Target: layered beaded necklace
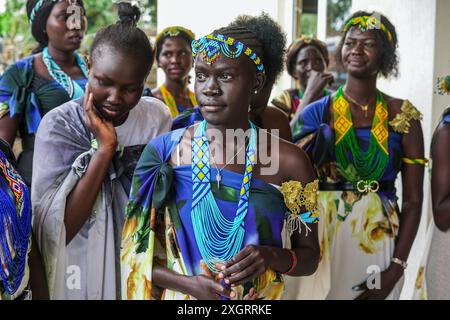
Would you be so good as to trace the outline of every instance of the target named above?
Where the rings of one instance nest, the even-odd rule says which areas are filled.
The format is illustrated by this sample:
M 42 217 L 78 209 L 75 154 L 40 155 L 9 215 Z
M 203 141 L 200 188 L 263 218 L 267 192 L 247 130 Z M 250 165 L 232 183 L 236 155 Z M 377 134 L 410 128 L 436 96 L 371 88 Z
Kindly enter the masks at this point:
M 359 145 L 352 121 L 350 105 L 343 93 L 343 85 L 337 91 L 333 101 L 334 122 L 335 136 L 335 145 L 336 161 L 341 168 L 346 179 L 356 185 L 363 180 L 370 182 L 378 181 L 383 175 L 386 169 L 389 160 L 388 143 L 388 107 L 382 96 L 381 92 L 377 91 L 377 98 L 376 107 L 371 129 L 369 147 L 367 151 L 362 151 Z M 356 171 L 356 175 L 351 173 L 349 169 L 351 163 Z
M 8 161 L 5 155 L 0 150 L 0 174 L 4 179 L 0 182 L 4 185 L 0 188 L 0 275 L 3 283 L 3 287 L 9 295 L 13 295 L 18 289 L 24 276 L 26 260 L 31 230 L 31 213 L 30 198 L 28 189 L 25 183 Z M 13 199 L 6 193 L 8 188 L 12 190 Z
M 84 89 L 60 68 L 51 56 L 48 50 L 48 46 L 43 49 L 43 54 L 42 58 L 44 63 L 45 64 L 50 75 L 53 78 L 66 90 L 71 100 L 82 97 L 84 94 Z M 87 78 L 88 76 L 88 69 L 86 64 L 84 60 L 79 53 L 75 52 L 75 56 L 76 62 L 83 74 Z
M 228 220 L 222 213 L 217 204 L 211 189 L 210 176 L 210 159 L 209 144 L 206 134 L 206 121 L 204 121 L 196 128 L 192 146 L 192 174 L 193 190 L 191 213 L 191 217 L 196 241 L 201 255 L 204 261 L 210 270 L 217 273 L 216 263 L 228 261 L 241 250 L 245 234 L 244 221 L 248 211 L 250 189 L 253 170 L 256 159 L 256 128 L 254 124 L 249 121 L 250 127 L 250 133 L 249 142 L 246 149 L 246 168 L 240 191 L 240 197 L 236 214 L 233 220 Z

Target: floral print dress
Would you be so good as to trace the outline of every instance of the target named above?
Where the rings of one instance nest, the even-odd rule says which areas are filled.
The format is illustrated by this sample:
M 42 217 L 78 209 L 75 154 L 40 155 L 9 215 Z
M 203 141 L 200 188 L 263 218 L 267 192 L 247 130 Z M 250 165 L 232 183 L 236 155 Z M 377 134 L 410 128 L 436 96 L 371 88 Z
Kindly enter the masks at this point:
M 353 287 L 361 284 L 368 280 L 376 285 L 373 275 L 384 270 L 390 265 L 398 232 L 400 211 L 397 202 L 395 183 L 398 174 L 402 167 L 402 156 L 401 133 L 396 126 L 389 126 L 388 146 L 389 152 L 389 159 L 386 170 L 379 181 L 380 187 L 378 191 L 373 190 L 362 193 L 354 189 L 343 187 L 347 182 L 336 162 L 334 148 L 335 144 L 334 131 L 326 122 L 329 104 L 332 103 L 331 97 L 327 96 L 311 104 L 304 109 L 295 130 L 299 133 L 294 135 L 294 141 L 299 142 L 311 158 L 320 181 L 318 201 L 321 219 L 319 223 L 321 250 L 321 261 L 316 275 L 313 276 L 314 281 L 320 281 L 322 288 L 319 295 L 309 298 L 346 299 L 354 299 L 363 291 L 353 291 Z M 370 127 L 354 128 L 361 149 L 367 150 L 370 142 Z M 387 299 L 395 299 L 399 297 L 403 281 L 400 280 Z M 417 110 L 405 100 L 404 105 Z M 324 188 L 325 184 L 336 188 Z

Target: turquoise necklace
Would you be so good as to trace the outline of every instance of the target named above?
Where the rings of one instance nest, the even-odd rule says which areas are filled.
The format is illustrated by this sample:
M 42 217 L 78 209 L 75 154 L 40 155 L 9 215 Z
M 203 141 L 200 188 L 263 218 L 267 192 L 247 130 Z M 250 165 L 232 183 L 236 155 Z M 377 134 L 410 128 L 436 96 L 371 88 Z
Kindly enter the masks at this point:
M 250 136 L 248 145 L 246 149 L 246 168 L 240 192 L 240 197 L 235 217 L 231 221 L 224 217 L 217 204 L 211 189 L 210 175 L 209 143 L 206 137 L 206 121 L 204 121 L 196 128 L 192 146 L 192 175 L 193 189 L 191 217 L 196 241 L 201 255 L 210 270 L 216 273 L 220 271 L 215 267 L 215 263 L 228 261 L 240 251 L 243 243 L 245 233 L 244 224 L 244 220 L 247 214 L 252 174 L 256 159 L 256 128 L 254 124 L 249 121 L 250 127 Z
M 48 50 L 48 46 L 43 49 L 43 61 L 46 66 L 48 71 L 52 78 L 53 78 L 66 90 L 69 95 L 70 99 L 76 99 L 82 97 L 84 94 L 84 89 L 77 82 L 73 81 L 69 75 L 68 75 L 59 67 L 51 56 Z M 77 64 L 80 68 L 83 74 L 87 78 L 88 76 L 88 71 L 87 66 L 84 60 L 79 53 L 75 52 L 75 56 Z

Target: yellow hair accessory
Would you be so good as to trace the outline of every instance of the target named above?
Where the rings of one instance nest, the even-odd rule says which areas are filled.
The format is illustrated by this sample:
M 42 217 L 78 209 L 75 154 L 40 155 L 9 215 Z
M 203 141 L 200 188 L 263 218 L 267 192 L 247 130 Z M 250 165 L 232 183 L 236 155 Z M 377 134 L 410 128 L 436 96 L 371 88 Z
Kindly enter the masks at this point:
M 392 44 L 393 40 L 392 34 L 391 33 L 386 27 L 376 16 L 372 15 L 373 16 L 363 16 L 355 17 L 348 21 L 344 27 L 343 31 L 346 32 L 353 26 L 358 26 L 359 29 L 364 32 L 368 30 L 377 30 L 375 29 L 381 30 L 386 34 L 390 43 Z
M 156 36 L 155 41 L 157 42 L 162 39 L 162 38 L 167 36 L 170 37 L 174 37 L 179 36 L 181 32 L 182 33 L 186 34 L 191 40 L 191 41 L 195 39 L 195 35 L 192 31 L 181 26 L 171 26 L 164 29 Z

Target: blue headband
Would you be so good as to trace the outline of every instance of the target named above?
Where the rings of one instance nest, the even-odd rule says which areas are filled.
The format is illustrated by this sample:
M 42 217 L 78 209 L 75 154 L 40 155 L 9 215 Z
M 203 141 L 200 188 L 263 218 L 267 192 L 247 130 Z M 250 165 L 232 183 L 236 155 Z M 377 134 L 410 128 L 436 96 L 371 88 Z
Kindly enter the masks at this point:
M 238 58 L 243 53 L 250 58 L 256 66 L 258 71 L 264 73 L 265 71 L 264 66 L 261 60 L 252 49 L 249 48 L 241 42 L 225 35 L 216 35 L 210 34 L 200 39 L 192 41 L 192 54 L 195 60 L 199 51 L 203 54 L 203 58 L 207 64 L 213 64 L 217 59 L 221 53 L 231 59 Z M 230 46 L 234 48 L 234 50 L 230 50 Z

